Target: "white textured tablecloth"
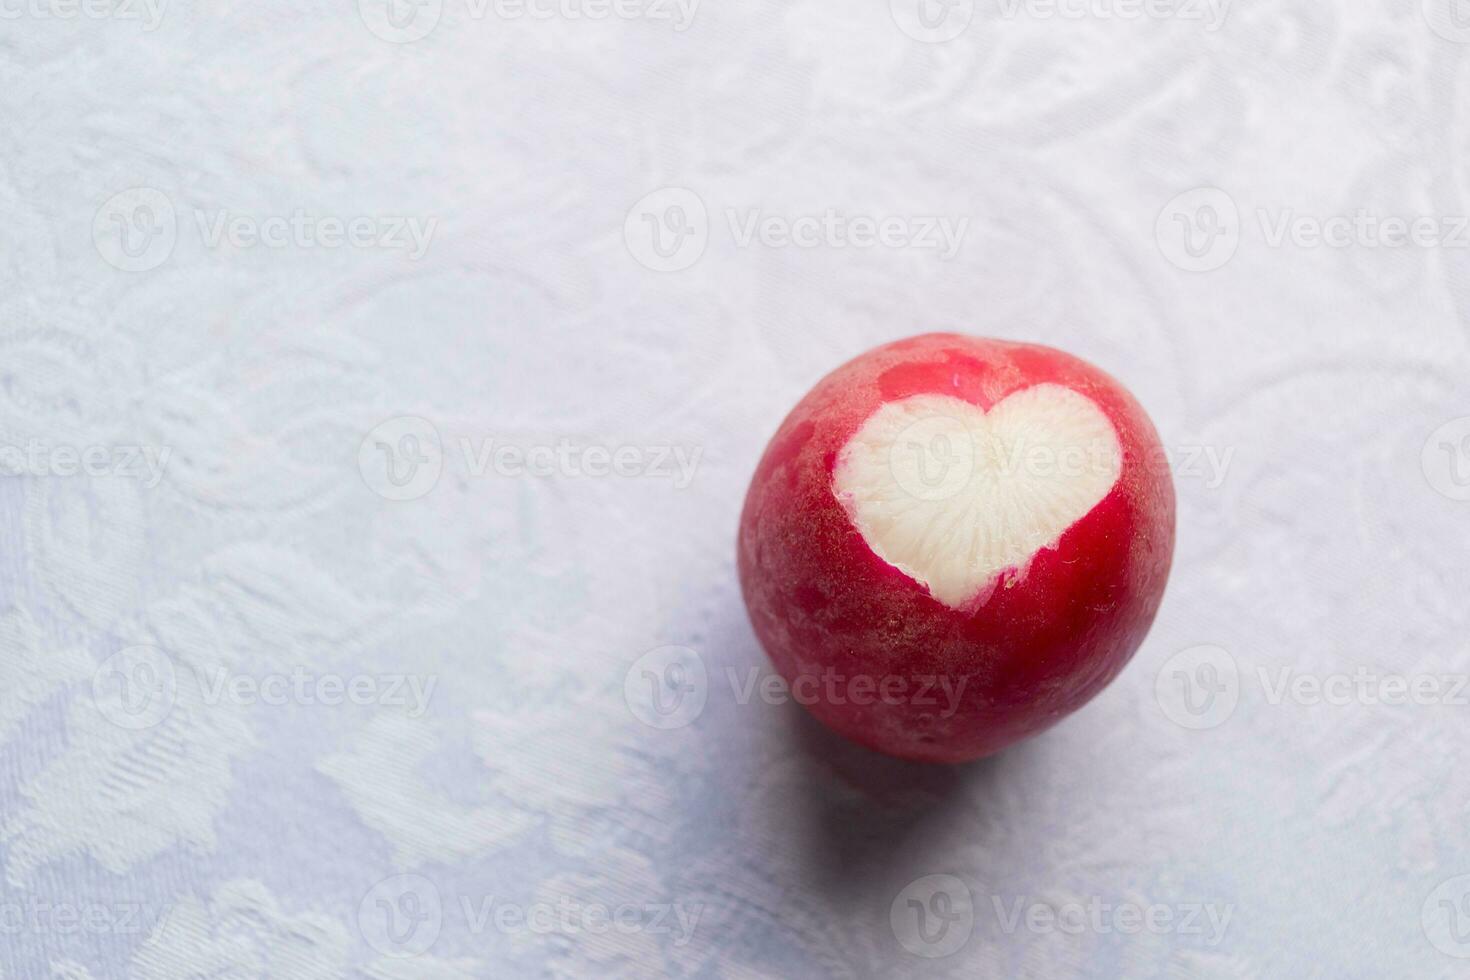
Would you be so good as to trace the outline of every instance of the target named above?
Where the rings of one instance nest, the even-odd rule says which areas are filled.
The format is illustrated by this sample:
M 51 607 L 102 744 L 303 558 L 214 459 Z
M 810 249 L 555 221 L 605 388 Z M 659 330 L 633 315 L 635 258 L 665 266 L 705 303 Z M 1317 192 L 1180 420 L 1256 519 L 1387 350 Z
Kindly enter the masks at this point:
M 1470 420 L 1466 307 L 1470 300 L 1470 12 L 1447 1 L 1158 3 L 1129 0 L 531 2 L 0 0 L 0 977 L 602 977 L 1453 978 L 1470 972 L 1470 694 Z M 735 585 L 733 535 L 748 474 L 785 411 L 828 369 L 879 342 L 941 328 L 1044 342 L 1090 358 L 1133 388 L 1174 454 L 1180 509 L 1175 573 L 1154 632 L 1120 679 L 1082 713 L 997 759 L 953 769 L 906 766 L 840 743 L 758 683 L 763 666 Z

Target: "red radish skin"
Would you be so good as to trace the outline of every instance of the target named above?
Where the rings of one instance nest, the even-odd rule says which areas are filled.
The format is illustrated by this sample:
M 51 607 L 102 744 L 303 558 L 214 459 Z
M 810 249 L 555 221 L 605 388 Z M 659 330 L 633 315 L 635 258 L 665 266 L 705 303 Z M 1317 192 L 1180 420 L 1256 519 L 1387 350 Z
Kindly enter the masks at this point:
M 1143 640 L 1160 605 L 1172 559 L 1176 505 L 1169 467 L 1154 426 L 1131 394 L 1108 374 L 1071 355 L 1044 346 L 934 333 L 879 347 L 841 366 L 817 384 L 783 422 L 764 454 L 747 493 L 739 531 L 737 568 L 755 633 L 797 700 L 834 731 L 875 750 L 911 760 L 956 763 L 983 757 L 1047 728 L 1091 700 L 1122 670 Z M 880 555 L 857 520 L 856 504 L 836 486 L 840 466 L 848 483 L 856 470 L 854 438 L 885 404 L 938 404 L 916 396 L 945 396 L 976 408 L 965 412 L 984 419 L 1010 397 L 1038 386 L 1056 386 L 1088 399 L 1112 425 L 1115 483 L 1099 486 L 1100 499 L 1049 542 L 993 576 L 960 603 Z

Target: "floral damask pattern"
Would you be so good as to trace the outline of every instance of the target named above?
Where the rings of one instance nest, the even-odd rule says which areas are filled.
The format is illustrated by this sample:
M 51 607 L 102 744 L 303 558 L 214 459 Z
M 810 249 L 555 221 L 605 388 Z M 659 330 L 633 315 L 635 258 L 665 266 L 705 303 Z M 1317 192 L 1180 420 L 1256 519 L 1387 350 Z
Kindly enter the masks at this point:
M 1470 952 L 1470 788 L 1459 761 L 1464 716 L 1448 689 L 1470 668 L 1465 555 L 1470 473 L 1466 247 L 1470 245 L 1470 35 L 1437 0 L 1368 4 L 829 0 L 592 4 L 455 0 L 218 4 L 156 0 L 81 5 L 38 1 L 9 8 L 0 43 L 0 758 L 0 978 L 676 978 L 1453 976 Z M 938 328 L 1024 338 L 1075 350 L 1121 377 L 1149 407 L 1172 454 L 1181 516 L 1176 570 L 1160 620 L 1130 669 L 1087 711 L 1002 757 L 954 770 L 915 769 L 842 744 L 760 686 L 763 665 L 734 584 L 733 533 L 746 479 L 781 414 L 824 372 L 870 345 Z M 1433 219 L 1441 238 L 1427 246 L 1311 245 L 1299 224 L 1361 214 Z M 1290 683 L 1362 672 L 1443 682 L 1437 704 L 1309 701 Z M 827 222 L 856 216 L 914 232 L 905 244 L 862 246 Z M 806 245 L 768 235 L 769 222 L 826 229 Z M 1210 206 L 1169 212 L 1197 192 Z

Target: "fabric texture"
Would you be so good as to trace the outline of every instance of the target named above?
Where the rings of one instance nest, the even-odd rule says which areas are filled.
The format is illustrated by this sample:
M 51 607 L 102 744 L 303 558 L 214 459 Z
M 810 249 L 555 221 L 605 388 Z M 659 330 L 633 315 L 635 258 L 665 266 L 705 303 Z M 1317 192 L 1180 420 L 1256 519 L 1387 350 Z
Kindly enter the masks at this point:
M 1355 3 L 1086 0 L 608 0 L 26 1 L 0 4 L 0 957 L 0 977 L 569 978 L 1451 978 L 1470 970 L 1470 772 L 1464 764 L 1470 624 L 1470 347 L 1470 17 L 1456 0 Z M 876 757 L 825 734 L 769 676 L 736 587 L 733 538 L 747 479 L 780 418 L 825 371 L 881 342 L 939 329 L 1026 340 L 1068 349 L 1119 377 L 1150 411 L 1171 454 L 1180 504 L 1175 570 L 1156 626 L 1130 666 L 1094 703 L 1041 737 L 970 767 L 927 768 Z

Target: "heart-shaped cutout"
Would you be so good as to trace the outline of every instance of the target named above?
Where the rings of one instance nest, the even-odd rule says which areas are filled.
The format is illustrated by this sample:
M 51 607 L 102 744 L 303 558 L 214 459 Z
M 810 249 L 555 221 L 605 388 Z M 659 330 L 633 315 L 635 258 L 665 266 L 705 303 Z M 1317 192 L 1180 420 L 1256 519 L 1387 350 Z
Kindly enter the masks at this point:
M 1122 452 L 1113 423 L 1092 400 L 1062 385 L 1042 384 L 1016 391 L 987 410 L 947 395 L 919 395 L 882 405 L 855 433 L 840 453 L 834 475 L 834 493 L 873 552 L 927 588 L 936 599 L 953 608 L 962 608 L 982 593 L 1002 571 L 1026 565 L 1037 552 L 1056 545 L 1064 532 L 1099 504 L 1116 484 L 1122 469 Z

